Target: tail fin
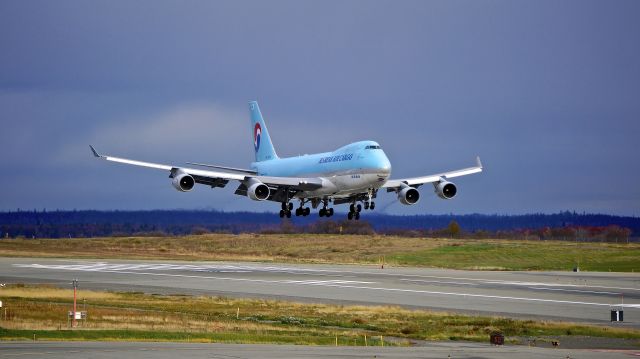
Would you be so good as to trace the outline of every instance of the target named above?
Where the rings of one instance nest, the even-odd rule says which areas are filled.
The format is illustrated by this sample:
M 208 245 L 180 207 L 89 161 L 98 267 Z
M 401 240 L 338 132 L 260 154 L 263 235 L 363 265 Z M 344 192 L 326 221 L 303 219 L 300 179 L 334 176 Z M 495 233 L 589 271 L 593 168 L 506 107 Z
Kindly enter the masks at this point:
M 256 162 L 264 161 L 278 158 L 270 138 L 267 128 L 260 111 L 257 101 L 249 101 L 249 107 L 251 118 L 251 125 Z

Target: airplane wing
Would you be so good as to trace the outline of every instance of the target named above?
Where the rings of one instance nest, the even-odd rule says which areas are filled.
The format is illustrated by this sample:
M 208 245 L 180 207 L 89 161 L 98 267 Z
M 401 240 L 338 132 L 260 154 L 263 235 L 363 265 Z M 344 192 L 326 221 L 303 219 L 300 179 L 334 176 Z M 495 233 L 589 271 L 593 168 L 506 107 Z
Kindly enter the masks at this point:
M 476 166 L 462 169 L 425 176 L 401 179 L 395 179 L 389 180 L 381 187 L 390 189 L 388 190 L 393 190 L 403 186 L 404 185 L 415 187 L 428 183 L 434 183 L 446 179 L 482 172 L 483 168 L 480 157 L 476 157 Z
M 170 172 L 170 178 L 173 178 L 176 173 L 185 173 L 193 177 L 196 183 L 208 185 L 212 187 L 225 187 L 230 180 L 236 180 L 243 183 L 252 178 L 256 179 L 274 189 L 283 191 L 298 190 L 313 190 L 323 187 L 322 178 L 282 177 L 274 177 L 254 175 L 249 173 L 244 174 L 219 171 L 196 169 L 184 167 L 140 161 L 99 154 L 94 147 L 90 145 L 91 150 L 94 156 L 98 158 L 113 162 L 143 167 L 164 170 Z
M 189 162 L 185 162 L 188 164 L 203 167 L 213 168 L 220 169 L 226 171 L 244 173 L 253 175 L 257 175 L 257 172 L 253 170 L 243 169 L 232 167 L 214 165 L 199 163 Z

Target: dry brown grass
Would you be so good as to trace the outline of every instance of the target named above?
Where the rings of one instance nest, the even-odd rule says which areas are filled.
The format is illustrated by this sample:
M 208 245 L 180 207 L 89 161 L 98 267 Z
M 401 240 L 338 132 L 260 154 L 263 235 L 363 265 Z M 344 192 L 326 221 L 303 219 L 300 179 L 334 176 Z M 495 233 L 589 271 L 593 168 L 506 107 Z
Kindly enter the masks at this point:
M 330 262 L 357 263 L 377 261 L 381 255 L 392 253 L 432 248 L 442 245 L 448 240 L 428 240 L 417 238 L 406 238 L 391 236 L 321 235 L 271 235 L 249 234 L 232 235 L 228 234 L 209 234 L 205 235 L 176 237 L 134 237 L 75 239 L 9 239 L 0 241 L 0 256 L 18 256 L 128 258 L 223 260 L 276 261 Z
M 112 293 L 81 290 L 78 298 L 85 298 L 88 305 L 88 319 L 81 329 L 96 332 L 104 331 L 106 336 L 149 339 L 149 337 L 182 340 L 171 333 L 187 333 L 205 338 L 209 335 L 225 336 L 234 342 L 266 342 L 331 344 L 335 334 L 350 340 L 367 335 L 436 340 L 460 339 L 471 340 L 484 340 L 492 330 L 502 330 L 507 337 L 567 335 L 640 339 L 640 330 L 541 321 L 515 320 L 506 318 L 469 316 L 420 310 L 411 310 L 390 306 L 346 306 L 322 304 L 309 304 L 257 299 L 235 299 L 223 297 L 146 295 L 139 293 Z M 70 290 L 39 286 L 34 287 L 14 285 L 0 290 L 0 298 L 9 310 L 7 318 L 0 318 L 0 338 L 15 338 L 25 334 L 25 330 L 51 331 L 42 335 L 60 338 L 60 331 L 67 328 L 67 311 L 72 307 L 72 294 Z M 96 340 L 105 338 L 98 333 L 90 337 Z
M 466 269 L 491 270 L 571 270 L 578 262 L 582 270 L 601 271 L 640 271 L 640 244 L 590 243 L 577 243 L 568 241 L 545 241 L 412 238 L 376 235 L 355 235 L 271 234 L 267 235 L 253 234 L 209 234 L 204 235 L 177 237 L 134 237 L 75 239 L 0 239 L 0 256 L 33 256 L 40 257 L 193 260 L 264 261 L 313 263 L 378 263 L 383 256 L 389 264 Z

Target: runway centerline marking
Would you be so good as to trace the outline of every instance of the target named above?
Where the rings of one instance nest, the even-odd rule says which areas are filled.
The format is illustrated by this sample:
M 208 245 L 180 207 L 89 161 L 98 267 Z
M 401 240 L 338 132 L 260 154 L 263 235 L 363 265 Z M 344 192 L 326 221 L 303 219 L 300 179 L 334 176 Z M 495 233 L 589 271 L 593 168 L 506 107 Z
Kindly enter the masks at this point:
M 28 268 L 74 270 L 93 272 L 145 275 L 171 277 L 231 281 L 262 283 L 272 284 L 277 283 L 281 284 L 300 285 L 321 286 L 338 288 L 367 290 L 421 294 L 451 296 L 503 300 L 566 304 L 594 306 L 611 306 L 631 308 L 640 308 L 640 304 L 618 304 L 576 301 L 536 298 L 505 296 L 482 294 L 451 292 L 419 290 L 413 289 L 360 286 L 349 284 L 341 284 L 334 281 L 312 281 L 308 280 L 304 281 L 294 280 L 274 280 L 208 276 L 177 274 L 114 270 L 79 269 L 77 266 L 68 266 L 46 265 L 35 264 L 29 265 L 13 265 Z

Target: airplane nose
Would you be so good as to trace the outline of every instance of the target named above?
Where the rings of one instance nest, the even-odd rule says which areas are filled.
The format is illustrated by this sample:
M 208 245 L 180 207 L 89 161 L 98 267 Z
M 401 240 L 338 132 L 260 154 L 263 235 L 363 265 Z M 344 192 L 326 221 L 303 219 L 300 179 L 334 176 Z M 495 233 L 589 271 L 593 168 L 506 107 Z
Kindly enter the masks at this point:
M 389 160 L 385 154 L 383 153 L 381 156 L 379 163 L 380 164 L 378 168 L 381 173 L 389 175 L 391 171 L 391 164 Z

